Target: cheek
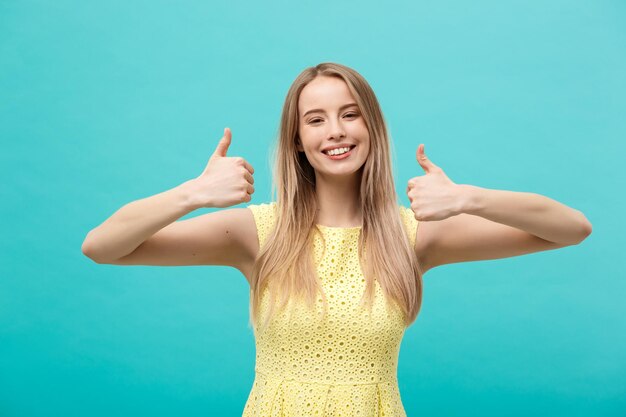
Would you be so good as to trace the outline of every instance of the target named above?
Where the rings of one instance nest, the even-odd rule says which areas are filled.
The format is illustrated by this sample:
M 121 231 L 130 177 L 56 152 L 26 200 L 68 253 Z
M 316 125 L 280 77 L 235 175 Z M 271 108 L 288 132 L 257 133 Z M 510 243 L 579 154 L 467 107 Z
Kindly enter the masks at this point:
M 371 149 L 371 144 L 369 140 L 370 139 L 367 139 L 363 141 L 362 146 L 365 151 L 366 154 L 369 154 Z
M 301 144 L 308 153 L 317 153 L 317 149 L 319 149 L 324 140 L 323 141 L 323 137 L 318 137 L 313 134 L 306 134 L 300 137 Z

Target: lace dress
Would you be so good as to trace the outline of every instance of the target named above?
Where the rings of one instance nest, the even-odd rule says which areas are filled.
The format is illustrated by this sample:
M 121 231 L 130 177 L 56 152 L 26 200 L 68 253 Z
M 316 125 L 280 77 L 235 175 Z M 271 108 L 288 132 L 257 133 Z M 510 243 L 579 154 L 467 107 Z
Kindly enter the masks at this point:
M 326 318 L 322 320 L 323 305 L 321 295 L 317 299 L 315 315 L 305 304 L 289 302 L 285 310 L 278 312 L 263 332 L 259 332 L 259 326 L 255 323 L 256 360 L 254 381 L 243 412 L 243 417 L 341 416 L 370 417 L 376 416 L 395 417 L 406 417 L 400 395 L 397 378 L 399 348 L 405 329 L 402 312 L 396 303 L 387 303 L 377 281 L 373 309 L 357 309 L 366 283 L 358 261 L 358 238 L 362 227 L 341 228 L 318 225 L 326 242 L 326 253 L 320 238 L 315 236 L 314 252 L 319 277 L 327 298 L 329 308 Z M 253 213 L 257 228 L 260 247 L 262 247 L 275 222 L 276 202 L 247 205 Z M 409 207 L 399 206 L 402 220 L 413 248 L 418 223 Z M 260 319 L 264 318 L 269 305 L 269 294 L 266 288 L 261 300 Z

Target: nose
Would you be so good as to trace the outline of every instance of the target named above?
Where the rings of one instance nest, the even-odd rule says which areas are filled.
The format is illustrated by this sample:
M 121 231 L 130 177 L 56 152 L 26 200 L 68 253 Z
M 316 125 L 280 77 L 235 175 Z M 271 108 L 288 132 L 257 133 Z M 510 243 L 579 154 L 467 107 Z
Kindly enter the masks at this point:
M 341 121 L 337 120 L 336 120 L 329 123 L 329 137 L 332 138 L 338 139 L 339 138 L 343 138 L 346 136 L 344 127 Z

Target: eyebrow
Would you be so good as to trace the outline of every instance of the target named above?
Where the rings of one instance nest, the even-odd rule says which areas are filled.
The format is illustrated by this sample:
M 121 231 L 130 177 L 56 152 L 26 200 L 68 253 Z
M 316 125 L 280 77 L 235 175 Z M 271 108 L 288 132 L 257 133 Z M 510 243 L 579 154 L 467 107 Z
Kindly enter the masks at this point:
M 308 114 L 316 112 L 325 112 L 321 109 L 312 109 L 303 114 L 303 118 L 307 116 Z M 344 105 L 339 108 L 340 111 L 346 108 L 354 106 L 359 106 L 355 103 L 349 103 Z

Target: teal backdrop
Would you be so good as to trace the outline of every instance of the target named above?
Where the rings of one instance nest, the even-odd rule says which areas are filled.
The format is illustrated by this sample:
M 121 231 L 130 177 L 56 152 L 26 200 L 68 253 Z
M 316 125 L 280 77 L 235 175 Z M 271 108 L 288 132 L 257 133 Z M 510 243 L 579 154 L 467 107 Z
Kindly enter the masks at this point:
M 593 224 L 593 233 L 580 245 L 513 258 L 448 265 L 427 272 L 422 311 L 402 341 L 398 376 L 404 406 L 409 416 L 626 416 L 626 288 L 624 250 L 626 103 L 626 3 L 622 1 L 339 1 L 294 2 L 112 1 L 0 1 L 1 260 L 0 267 L 0 415 L 9 417 L 80 416 L 240 416 L 254 377 L 255 345 L 248 319 L 248 285 L 239 271 L 225 267 L 165 267 L 100 265 L 81 254 L 85 234 L 127 203 L 170 189 L 201 174 L 226 125 L 234 132 L 229 156 L 242 156 L 256 169 L 254 203 L 271 201 L 270 153 L 286 91 L 300 70 L 328 60 L 351 66 L 365 76 L 378 96 L 392 136 L 395 177 L 400 202 L 409 205 L 405 190 L 408 179 L 424 174 L 414 157 L 418 145 L 424 142 L 427 155 L 456 183 L 542 194 L 582 211 Z M 204 208 L 183 218 L 212 211 Z

